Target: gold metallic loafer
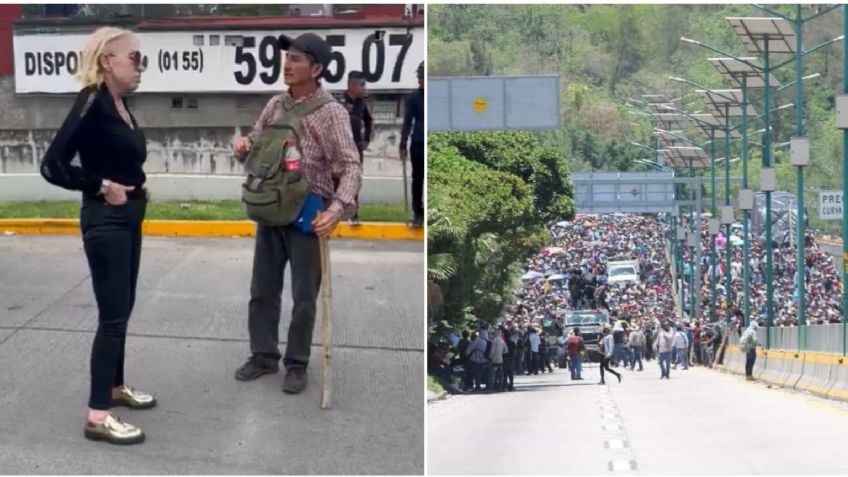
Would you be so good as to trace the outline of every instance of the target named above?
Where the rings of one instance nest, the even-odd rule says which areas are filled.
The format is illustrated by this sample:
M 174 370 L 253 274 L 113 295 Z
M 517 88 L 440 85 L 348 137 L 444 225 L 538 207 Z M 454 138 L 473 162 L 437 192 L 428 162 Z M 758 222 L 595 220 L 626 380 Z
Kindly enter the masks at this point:
M 87 421 L 85 427 L 85 438 L 96 441 L 103 441 L 118 445 L 129 445 L 141 443 L 145 440 L 145 436 L 140 428 L 124 422 L 116 416 L 110 414 L 102 424 L 97 424 Z
M 123 405 L 131 409 L 135 409 L 140 410 L 154 408 L 157 404 L 156 399 L 151 395 L 137 390 L 129 386 L 124 385 L 120 390 L 120 393 L 116 395 L 113 389 L 112 405 L 115 406 Z

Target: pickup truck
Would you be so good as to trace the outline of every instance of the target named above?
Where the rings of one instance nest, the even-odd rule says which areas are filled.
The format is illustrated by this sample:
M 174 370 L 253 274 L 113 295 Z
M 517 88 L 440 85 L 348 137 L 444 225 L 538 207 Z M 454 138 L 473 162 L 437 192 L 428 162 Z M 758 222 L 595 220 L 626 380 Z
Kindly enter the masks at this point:
M 607 282 L 611 284 L 620 283 L 639 283 L 640 279 L 640 269 L 638 260 L 629 260 L 625 261 L 610 261 L 607 265 Z

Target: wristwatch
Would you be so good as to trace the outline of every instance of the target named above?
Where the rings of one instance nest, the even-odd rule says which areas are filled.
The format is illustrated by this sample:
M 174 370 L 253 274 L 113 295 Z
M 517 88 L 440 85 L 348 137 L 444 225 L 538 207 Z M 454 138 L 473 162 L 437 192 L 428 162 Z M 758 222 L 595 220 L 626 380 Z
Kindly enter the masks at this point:
M 111 181 L 107 179 L 103 179 L 101 183 L 101 186 L 98 195 L 102 195 L 105 196 L 108 191 L 109 187 L 112 185 L 112 181 Z

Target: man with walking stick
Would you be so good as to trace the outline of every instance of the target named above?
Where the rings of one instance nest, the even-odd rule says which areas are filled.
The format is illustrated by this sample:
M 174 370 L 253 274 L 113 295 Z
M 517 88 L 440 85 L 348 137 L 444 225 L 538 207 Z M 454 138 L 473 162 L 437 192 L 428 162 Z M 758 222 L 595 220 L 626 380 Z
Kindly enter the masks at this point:
M 251 356 L 235 373 L 237 380 L 252 380 L 279 370 L 278 361 L 282 358 L 286 371 L 282 391 L 291 394 L 301 393 L 307 386 L 307 373 L 319 290 L 323 276 L 326 282 L 322 293 L 325 384 L 329 384 L 330 292 L 329 281 L 330 259 L 327 239 L 341 219 L 355 211 L 357 194 L 361 185 L 361 165 L 350 127 L 349 114 L 320 84 L 331 58 L 331 50 L 324 38 L 307 32 L 293 39 L 284 35 L 279 37 L 279 47 L 286 51 L 284 78 L 288 90 L 271 98 L 248 136 L 235 143 L 235 158 L 244 164 L 249 177 L 243 188 L 243 201 L 247 215 L 257 222 L 257 228 L 248 322 Z M 285 355 L 281 355 L 278 344 L 284 269 L 291 262 L 293 308 Z M 329 389 L 325 388 L 322 398 L 322 407 L 329 407 Z M 333 172 L 339 173 L 338 186 L 334 188 Z

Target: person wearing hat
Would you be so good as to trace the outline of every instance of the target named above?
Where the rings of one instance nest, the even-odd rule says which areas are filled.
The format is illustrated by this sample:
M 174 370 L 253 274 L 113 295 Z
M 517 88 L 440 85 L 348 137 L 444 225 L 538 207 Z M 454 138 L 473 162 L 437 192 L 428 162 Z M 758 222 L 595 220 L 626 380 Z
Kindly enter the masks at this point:
M 354 140 L 359 152 L 360 165 L 364 163 L 364 150 L 367 149 L 370 142 L 373 126 L 373 119 L 370 112 L 364 97 L 366 85 L 366 79 L 364 74 L 360 71 L 351 71 L 348 75 L 348 79 L 347 90 L 342 97 L 340 101 L 342 105 L 346 108 L 350 116 L 350 122 Z M 359 199 L 357 195 L 357 210 L 349 220 L 350 225 L 359 225 L 358 212 Z
M 423 226 L 424 218 L 423 193 L 424 177 L 424 85 L 423 81 L 424 69 L 424 62 L 422 61 L 417 70 L 417 77 L 419 86 L 418 90 L 410 94 L 406 99 L 404 120 L 401 133 L 399 154 L 401 160 L 406 160 L 408 153 L 407 144 L 411 132 L 411 152 L 410 156 L 412 167 L 412 202 L 414 218 L 412 224 L 415 228 Z
M 251 148 L 265 130 L 282 119 L 286 113 L 301 105 L 314 107 L 301 120 L 303 135 L 300 139 L 301 170 L 311 192 L 322 197 L 325 207 L 312 222 L 314 233 L 305 233 L 294 226 L 257 225 L 248 317 L 251 357 L 235 373 L 237 380 L 252 380 L 278 371 L 281 357 L 286 370 L 282 391 L 291 394 L 301 393 L 307 385 L 307 371 L 316 312 L 316 304 L 321 282 L 321 257 L 318 237 L 329 236 L 342 217 L 355 212 L 357 195 L 361 185 L 361 166 L 358 152 L 350 127 L 348 111 L 321 86 L 321 79 L 326 73 L 331 57 L 331 48 L 323 38 L 313 33 L 305 33 L 293 39 L 284 35 L 279 37 L 278 46 L 285 51 L 284 81 L 288 89 L 270 99 L 247 137 L 239 139 L 235 145 L 235 159 L 243 163 Z M 278 346 L 284 270 L 289 261 L 291 266 L 293 308 L 285 355 L 281 355 Z M 334 186 L 333 175 L 339 175 L 338 186 Z

